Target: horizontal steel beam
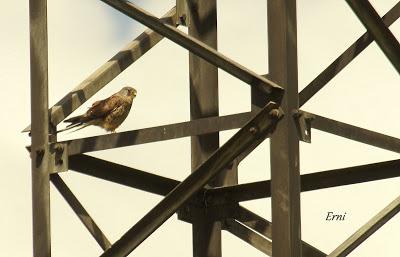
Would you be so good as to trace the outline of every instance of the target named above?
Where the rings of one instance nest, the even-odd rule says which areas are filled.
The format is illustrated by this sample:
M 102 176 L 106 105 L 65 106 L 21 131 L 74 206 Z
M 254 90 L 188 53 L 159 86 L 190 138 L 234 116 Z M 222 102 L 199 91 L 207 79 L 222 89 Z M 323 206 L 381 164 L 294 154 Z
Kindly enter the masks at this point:
M 116 183 L 141 190 L 160 195 L 166 195 L 176 187 L 181 182 L 139 170 L 93 157 L 85 155 L 75 155 L 69 157 L 69 169 L 80 173 Z
M 76 197 L 58 174 L 52 174 L 50 179 L 53 184 L 63 197 L 84 225 L 100 246 L 104 251 L 111 247 L 111 244 L 104 234 Z
M 69 157 L 69 168 L 74 171 L 87 175 L 123 185 L 156 194 L 165 196 L 177 186 L 181 181 L 175 180 L 107 161 L 85 155 L 75 155 Z M 400 160 L 389 161 L 369 164 L 345 168 L 318 172 L 307 174 L 301 176 L 301 191 L 303 192 L 321 189 L 367 182 L 397 177 L 400 177 Z M 270 197 L 270 180 L 209 189 L 204 193 L 207 205 L 225 204 L 229 202 L 236 202 L 259 199 L 263 198 Z
M 333 251 L 328 257 L 342 257 L 346 256 L 358 246 L 383 225 L 400 211 L 400 196 L 399 196 L 387 206 L 358 230 L 344 242 Z
M 51 117 L 51 123 L 55 126 L 61 122 L 65 118 L 111 81 L 154 46 L 164 37 L 149 29 L 141 34 L 109 60 L 95 71 L 86 79 L 65 96 L 50 109 Z M 162 21 L 176 26 L 176 10 L 175 7 L 163 16 Z M 30 125 L 22 131 L 26 132 L 30 131 Z
M 204 59 L 214 65 L 220 68 L 248 84 L 259 92 L 268 95 L 272 101 L 280 102 L 283 93 L 283 89 L 275 83 L 235 62 L 204 43 L 167 24 L 163 24 L 160 20 L 144 10 L 125 0 L 101 0 L 104 2 L 128 16 L 134 19 L 190 51 L 194 54 Z
M 396 177 L 400 177 L 400 160 L 392 160 L 394 161 L 389 161 L 338 169 L 325 171 L 301 175 L 301 191 L 303 192 L 321 189 L 347 185 L 366 182 Z M 271 196 L 271 180 L 262 181 L 237 185 L 217 188 L 207 189 L 205 194 L 207 205 L 224 204 L 231 202 L 236 202 L 252 200 L 264 198 Z
M 357 16 L 373 37 L 386 56 L 390 61 L 399 74 L 400 72 L 400 45 L 396 38 L 382 20 L 379 15 L 368 0 L 346 0 L 346 1 Z
M 155 175 L 85 155 L 77 155 L 69 157 L 70 168 L 81 173 L 114 182 L 124 185 L 160 195 L 166 195 L 178 185 L 179 181 L 174 180 Z M 334 170 L 303 175 L 301 178 L 302 186 L 302 191 L 314 190 L 336 186 L 346 185 L 400 176 L 400 160 L 389 161 Z M 222 199 L 231 193 L 232 197 L 228 201 L 232 200 L 239 201 L 243 199 L 249 200 L 260 198 L 269 197 L 271 194 L 266 192 L 268 187 L 268 181 L 252 183 L 215 189 L 208 189 L 206 195 L 208 201 L 207 205 L 215 203 L 226 204 L 226 200 L 222 201 L 217 199 Z M 242 207 L 240 207 L 235 218 L 248 227 L 269 238 L 271 237 L 271 223 L 268 221 Z M 303 243 L 302 249 L 304 257 L 313 256 L 319 257 L 326 256 L 322 252 L 304 242 Z
M 400 153 L 400 139 L 355 126 L 331 119 L 327 118 L 317 115 L 309 113 L 309 115 L 315 116 L 311 123 L 312 128 L 339 136 L 359 142 L 398 153 Z
M 246 242 L 250 245 L 261 251 L 269 256 L 272 256 L 272 245 L 271 241 L 260 235 L 242 224 L 237 221 L 233 219 L 226 219 L 224 229 L 229 232 Z
M 263 235 L 269 239 L 272 239 L 272 223 L 269 221 L 254 213 L 243 207 L 239 206 L 237 210 L 237 215 L 236 219 L 246 226 Z M 328 255 L 307 243 L 302 240 L 302 257 L 325 257 Z
M 368 31 L 359 38 L 337 58 L 322 72 L 311 82 L 299 93 L 299 106 L 302 106 L 309 100 L 320 90 L 333 78 L 349 64 L 353 60 L 365 49 L 372 43 L 374 39 L 372 35 Z M 399 2 L 384 15 L 382 19 L 385 25 L 388 26 L 392 25 L 400 16 L 400 2 Z
M 206 118 L 179 123 L 155 127 L 135 130 L 98 136 L 78 139 L 60 142 L 58 143 L 66 144 L 68 149 L 67 151 L 69 155 L 73 155 L 88 152 L 135 145 L 186 137 L 190 136 L 199 135 L 226 130 L 240 128 L 252 117 L 253 117 L 255 113 L 248 112 L 242 113 L 224 116 Z
M 90 176 L 136 189 L 163 196 L 165 196 L 181 183 L 180 181 L 164 177 L 122 165 L 111 162 L 86 155 L 81 154 L 79 155 L 70 156 L 68 160 L 70 170 L 82 174 Z M 233 207 L 228 207 L 225 205 L 222 210 L 218 205 L 213 208 L 207 208 L 208 211 L 213 214 L 213 219 L 217 220 L 227 217 L 229 212 Z M 190 200 L 189 207 L 198 209 L 204 207 L 203 196 L 206 189 L 202 189 L 199 193 Z M 184 210 L 187 214 L 188 219 L 184 221 L 191 221 L 193 217 L 193 213 L 190 212 L 190 209 L 186 209 L 187 205 L 185 205 Z
M 196 193 L 202 189 L 206 183 L 232 162 L 235 158 L 255 141 L 261 142 L 273 132 L 278 122 L 282 117 L 282 113 L 277 109 L 277 105 L 269 103 L 250 121 L 213 154 L 182 182 L 140 220 L 127 232 L 105 252 L 100 256 L 126 256 L 138 246 L 171 216 Z

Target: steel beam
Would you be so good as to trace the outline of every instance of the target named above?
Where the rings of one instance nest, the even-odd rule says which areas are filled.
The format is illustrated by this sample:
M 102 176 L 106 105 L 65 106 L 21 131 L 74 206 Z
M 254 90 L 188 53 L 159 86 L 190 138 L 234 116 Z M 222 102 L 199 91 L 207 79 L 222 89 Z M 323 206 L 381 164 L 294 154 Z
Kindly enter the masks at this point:
M 384 23 L 377 12 L 373 7 L 368 0 L 346 0 L 346 1 L 363 24 L 371 34 L 381 49 L 397 71 L 400 74 L 400 45 L 395 37 Z
M 304 192 L 334 187 L 348 185 L 373 181 L 397 177 L 400 177 L 400 160 L 392 160 L 394 161 L 389 161 L 350 167 L 312 173 L 301 175 L 301 192 Z M 271 183 L 270 179 L 265 181 L 262 181 L 231 186 L 207 189 L 205 193 L 207 205 L 226 204 L 236 202 L 252 200 L 270 197 L 271 195 Z
M 315 116 L 311 123 L 312 128 L 339 136 L 356 141 L 374 146 L 380 148 L 395 152 L 400 153 L 400 139 L 379 133 L 358 127 L 338 121 L 317 115 L 309 113 L 309 114 Z
M 243 224 L 264 236 L 269 239 L 273 238 L 272 237 L 272 223 L 258 215 L 254 213 L 243 207 L 239 206 L 237 212 L 237 219 Z M 302 240 L 302 255 L 300 256 L 307 257 L 326 257 L 327 255 L 321 251 L 307 243 Z
M 76 172 L 130 187 L 156 194 L 165 196 L 177 186 L 181 181 L 175 180 L 107 161 L 85 155 L 75 155 L 69 157 L 69 168 Z M 389 161 L 369 164 L 337 169 L 318 172 L 301 175 L 301 192 L 311 191 L 321 189 L 367 182 L 397 177 L 400 177 L 400 160 Z M 270 188 L 270 180 L 262 181 L 237 185 L 206 189 L 204 194 L 207 206 L 216 205 L 271 197 Z
M 219 117 L 218 87 L 218 68 L 195 54 L 189 52 L 190 105 L 190 112 L 191 120 L 210 117 Z M 186 16 L 189 20 L 188 27 L 188 34 L 193 38 L 200 41 L 213 49 L 217 50 L 217 5 L 216 0 L 210 0 L 206 1 L 186 1 Z M 213 220 L 208 214 L 209 212 L 202 210 L 192 210 L 198 213 L 192 215 L 192 235 L 193 257 L 222 257 L 221 240 L 221 222 Z M 219 130 L 215 132 L 191 137 L 191 162 L 192 172 L 207 159 L 219 148 Z M 233 181 L 237 183 L 237 172 L 227 172 L 230 171 L 226 169 L 221 172 L 213 179 L 209 181 L 208 185 L 212 187 L 226 185 Z
M 264 237 L 255 232 L 237 221 L 233 219 L 228 219 L 225 221 L 225 225 L 224 229 L 241 239 L 262 252 L 269 256 L 272 256 L 272 243 Z
M 387 206 L 375 216 L 359 229 L 350 237 L 333 251 L 328 257 L 342 257 L 346 256 L 358 246 L 383 225 L 400 211 L 400 196 L 399 196 Z
M 101 179 L 116 183 L 148 192 L 160 195 L 166 195 L 176 187 L 181 182 L 175 180 L 132 168 L 86 155 L 75 155 L 69 157 L 69 168 L 74 171 Z
M 48 137 L 49 131 L 48 104 L 48 48 L 47 25 L 47 0 L 29 0 L 30 44 L 30 68 L 31 90 L 31 110 L 32 134 L 31 143 L 32 147 L 31 156 L 32 182 L 32 209 L 33 225 L 32 229 L 33 235 L 33 257 L 51 257 L 50 212 L 50 186 L 49 175 L 53 168 L 53 164 L 50 160 L 49 141 Z
M 55 126 L 61 122 L 66 117 L 83 104 L 91 97 L 121 73 L 128 67 L 142 56 L 155 45 L 164 37 L 149 29 L 141 34 L 115 55 L 111 59 L 101 66 L 86 79 L 77 86 L 69 93 L 65 96 L 50 109 L 51 117 L 51 123 Z M 162 21 L 172 25 L 176 25 L 176 9 L 174 7 L 162 17 Z M 26 132 L 30 131 L 30 125 L 22 131 Z
M 251 88 L 251 111 L 253 112 L 257 111 L 265 105 L 265 102 L 268 102 L 269 98 L 267 95 L 261 93 L 255 88 Z M 270 74 L 263 74 L 262 76 L 270 80 L 271 80 L 271 77 L 268 75 Z M 245 157 L 241 158 L 244 159 Z
M 102 249 L 105 250 L 109 248 L 111 244 L 104 234 L 89 214 L 82 205 L 69 188 L 58 174 L 52 174 L 50 179 L 53 184 L 63 197 L 84 225 L 97 242 Z
M 275 83 L 257 74 L 223 55 L 211 47 L 204 43 L 167 24 L 163 24 L 160 20 L 144 10 L 125 0 L 101 0 L 104 2 L 128 16 L 134 19 L 185 48 L 194 54 L 204 59 L 214 65 L 222 69 L 253 87 L 257 89 L 261 93 L 269 95 L 273 101 L 279 102 L 283 93 L 283 89 Z
M 126 233 L 101 256 L 126 256 L 132 251 L 144 240 L 156 230 L 160 226 L 197 192 L 202 189 L 205 184 L 234 160 L 238 154 L 243 151 L 255 141 L 261 142 L 274 131 L 276 125 L 283 114 L 278 110 L 276 105 L 270 103 L 262 110 L 247 124 L 229 140 L 215 152 L 169 194 Z
M 353 60 L 365 49 L 372 43 L 374 39 L 372 35 L 368 31 L 359 38 L 337 58 L 322 72 L 311 82 L 299 93 L 299 106 L 302 106 L 309 100 L 320 90 L 333 78 L 340 72 Z M 400 16 L 400 2 L 399 2 L 385 14 L 382 19 L 385 25 L 388 26 L 392 25 Z
M 87 152 L 96 151 L 128 146 L 148 143 L 186 137 L 206 134 L 226 130 L 240 128 L 256 114 L 247 111 L 246 113 L 242 113 L 218 117 L 213 117 L 205 118 L 179 123 L 155 127 L 135 130 L 92 137 L 71 140 L 59 142 L 67 145 L 69 155 L 73 155 Z
M 296 257 L 301 256 L 301 234 L 300 201 L 299 142 L 295 122 L 291 114 L 298 108 L 298 81 L 297 58 L 297 32 L 296 9 L 296 0 L 289 1 L 283 0 L 267 1 L 268 37 L 268 64 L 269 69 L 268 73 L 269 77 L 280 85 L 284 87 L 285 91 L 281 105 L 283 112 L 288 114 L 280 123 L 270 140 L 271 183 L 272 201 L 272 219 L 274 226 L 272 233 L 273 248 L 272 253 L 274 257 Z

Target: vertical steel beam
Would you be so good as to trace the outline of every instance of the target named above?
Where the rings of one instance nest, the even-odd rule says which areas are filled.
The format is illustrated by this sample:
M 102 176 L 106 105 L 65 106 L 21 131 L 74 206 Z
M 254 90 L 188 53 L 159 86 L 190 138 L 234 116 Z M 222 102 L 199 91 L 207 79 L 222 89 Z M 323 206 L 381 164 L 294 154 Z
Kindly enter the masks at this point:
M 218 91 L 218 71 L 217 67 L 190 52 L 189 57 L 190 97 L 190 110 L 191 120 L 215 116 L 219 116 Z M 217 17 L 216 0 L 203 1 L 191 0 L 187 0 L 187 15 L 190 21 L 188 25 L 188 31 L 190 36 L 201 41 L 214 49 L 217 49 Z M 193 257 L 220 257 L 222 253 L 221 250 L 221 223 L 212 221 L 207 216 L 205 210 L 200 214 L 195 216 L 192 227 L 193 253 Z M 219 146 L 219 132 L 191 137 L 191 165 L 193 171 L 209 157 Z M 232 183 L 237 182 L 237 176 L 234 172 L 228 175 L 226 169 L 208 184 L 211 186 L 221 186 L 228 182 Z
M 50 209 L 49 174 L 52 169 L 51 164 L 48 143 L 49 122 L 48 115 L 48 61 L 47 28 L 47 4 L 46 0 L 29 0 L 29 7 L 30 31 L 30 63 L 31 85 L 31 105 L 32 139 L 31 163 L 32 171 L 32 206 L 33 228 L 33 257 L 51 257 L 50 229 Z
M 281 107 L 286 115 L 278 126 L 271 138 L 271 151 L 270 155 L 271 159 L 271 182 L 272 204 L 272 240 L 273 244 L 272 253 L 273 257 L 301 257 L 300 191 L 299 160 L 299 144 L 294 121 L 291 114 L 298 106 L 297 45 L 296 0 L 275 0 L 273 1 L 268 1 L 268 47 L 269 77 L 281 85 L 285 89 L 285 93 L 281 103 Z

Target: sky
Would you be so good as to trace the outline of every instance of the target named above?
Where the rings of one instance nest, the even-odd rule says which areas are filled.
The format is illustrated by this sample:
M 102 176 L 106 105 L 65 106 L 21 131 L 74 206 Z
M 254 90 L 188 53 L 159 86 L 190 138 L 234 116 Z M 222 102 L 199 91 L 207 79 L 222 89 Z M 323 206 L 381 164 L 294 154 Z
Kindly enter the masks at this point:
M 0 137 L 3 144 L 0 157 L 0 202 L 3 210 L 0 216 L 0 239 L 4 256 L 24 257 L 32 255 L 31 181 L 30 158 L 24 146 L 31 144 L 29 137 L 19 132 L 30 123 L 29 36 L 28 1 L 7 1 L 0 10 L 0 30 L 4 35 L 0 41 L 0 55 L 2 59 L 0 78 L 4 126 Z M 49 102 L 51 106 L 143 31 L 145 27 L 96 0 L 53 0 L 48 2 L 49 61 Z M 396 137 L 400 137 L 399 107 L 400 77 L 377 45 L 373 43 L 301 109 Z M 125 86 L 133 86 L 139 91 L 128 118 L 117 131 L 126 131 L 189 120 L 188 51 L 170 41 L 164 39 L 77 110 L 74 114 L 83 113 L 93 101 L 105 98 Z M 400 194 L 400 178 L 379 181 L 302 193 L 301 198 L 302 239 L 328 254 Z M 345 1 L 328 0 L 324 1 L 298 0 L 298 45 L 299 89 L 303 88 L 364 32 L 364 28 Z M 71 172 L 60 174 L 109 239 L 114 243 L 137 221 L 160 201 L 161 197 Z M 241 0 L 218 0 L 218 49 L 224 54 L 259 74 L 268 73 L 266 1 L 253 0 L 251 5 Z M 311 144 L 300 142 L 301 174 L 396 159 L 398 154 L 313 130 Z M 179 139 L 97 152 L 90 155 L 182 181 L 190 172 L 190 138 Z M 100 248 L 53 186 L 51 192 L 52 256 L 98 256 L 102 252 Z M 129 256 L 191 256 L 191 225 L 178 221 L 175 214 Z M 397 215 L 349 255 L 356 257 L 395 256 L 400 250 L 400 215 Z M 219 75 L 219 87 L 220 115 L 250 111 L 250 86 L 220 70 Z M 268 143 L 268 139 L 239 165 L 239 183 L 270 179 Z M 237 257 L 246 255 L 256 257 L 265 255 L 228 233 L 223 232 L 223 255 Z M 157 16 L 161 16 L 173 6 L 175 1 L 142 0 L 134 2 Z M 247 207 L 266 218 L 271 219 L 270 199 L 242 203 Z M 99 128 L 87 128 L 78 132 L 58 136 L 60 140 L 104 134 Z M 381 16 L 395 4 L 395 0 L 375 0 L 371 2 Z M 326 222 L 327 211 L 346 212 L 346 220 L 341 222 Z M 221 132 L 221 143 L 225 142 L 237 130 Z M 390 28 L 396 37 L 400 37 L 400 25 L 398 21 Z

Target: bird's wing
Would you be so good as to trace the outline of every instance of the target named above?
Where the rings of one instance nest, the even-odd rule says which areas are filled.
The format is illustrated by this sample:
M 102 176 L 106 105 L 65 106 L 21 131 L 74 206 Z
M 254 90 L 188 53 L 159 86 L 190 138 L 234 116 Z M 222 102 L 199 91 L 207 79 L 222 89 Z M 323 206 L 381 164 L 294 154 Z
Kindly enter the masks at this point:
M 122 104 L 123 104 L 123 99 L 121 99 L 121 97 L 117 95 L 114 95 L 110 97 L 103 100 L 97 101 L 93 104 L 85 114 L 85 122 L 92 120 L 106 117 L 108 115 Z

